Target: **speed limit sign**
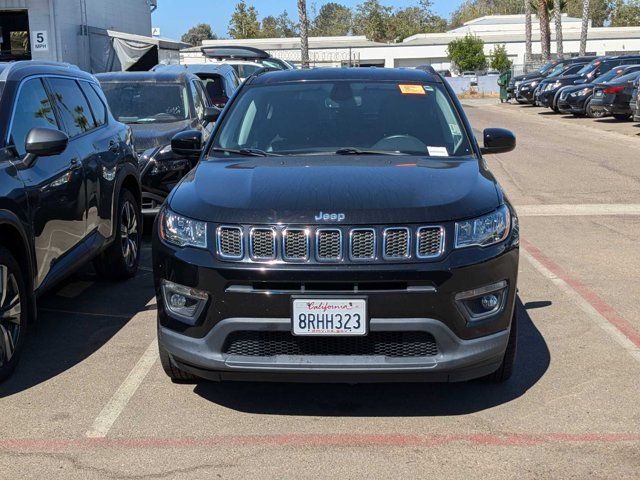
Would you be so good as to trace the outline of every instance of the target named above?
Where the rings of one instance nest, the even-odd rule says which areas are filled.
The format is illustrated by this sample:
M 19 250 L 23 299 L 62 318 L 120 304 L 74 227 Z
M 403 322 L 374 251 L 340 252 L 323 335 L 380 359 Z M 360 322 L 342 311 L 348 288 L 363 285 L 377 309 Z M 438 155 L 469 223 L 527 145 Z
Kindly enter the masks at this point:
M 32 50 L 35 51 L 46 52 L 49 50 L 48 39 L 48 31 L 33 31 L 32 46 Z

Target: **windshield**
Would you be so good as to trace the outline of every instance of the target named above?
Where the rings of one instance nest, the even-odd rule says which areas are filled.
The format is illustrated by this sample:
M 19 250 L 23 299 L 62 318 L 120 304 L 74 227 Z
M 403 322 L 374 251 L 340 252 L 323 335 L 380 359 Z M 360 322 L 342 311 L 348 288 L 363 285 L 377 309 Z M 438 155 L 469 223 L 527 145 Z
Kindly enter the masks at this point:
M 623 75 L 618 78 L 616 78 L 616 82 L 618 83 L 631 82 L 635 81 L 640 75 L 640 72 L 636 71 L 634 71 L 634 72 Z
M 181 84 L 176 83 L 134 82 L 104 82 L 102 87 L 114 116 L 118 121 L 129 124 L 144 123 L 166 123 L 189 119 L 190 106 L 188 95 L 185 87 Z
M 565 66 L 561 64 L 557 64 L 549 74 L 548 77 L 553 77 L 561 75 L 564 71 L 565 73 Z
M 618 68 L 614 68 L 600 76 L 597 80 L 597 83 L 606 83 L 620 76 L 624 73 L 624 70 Z
M 557 65 L 557 62 L 555 61 L 549 61 L 541 67 L 539 68 L 538 73 L 543 74 L 547 73 L 548 72 Z
M 437 84 L 404 84 L 381 82 L 326 81 L 254 86 L 245 90 L 233 105 L 220 126 L 212 147 L 216 155 L 227 155 L 222 150 L 251 150 L 273 155 L 332 153 L 347 149 L 351 154 L 356 150 L 436 156 L 466 156 L 472 153 L 468 138 L 444 87 Z
M 602 62 L 601 60 L 593 60 L 593 61 L 589 63 L 582 68 L 576 73 L 580 75 L 585 75 L 596 69 Z

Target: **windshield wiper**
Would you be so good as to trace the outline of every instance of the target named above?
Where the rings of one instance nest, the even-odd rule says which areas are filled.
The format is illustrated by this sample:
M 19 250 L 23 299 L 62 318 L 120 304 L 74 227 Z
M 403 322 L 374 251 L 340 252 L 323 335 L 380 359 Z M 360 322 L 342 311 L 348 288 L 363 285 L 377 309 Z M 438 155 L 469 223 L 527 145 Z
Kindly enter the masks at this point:
M 407 153 L 396 151 L 375 150 L 371 150 L 361 149 L 351 147 L 347 147 L 336 150 L 335 154 L 340 155 L 392 155 L 396 156 L 401 155 L 408 155 Z
M 278 154 L 266 152 L 262 150 L 249 148 L 243 149 L 232 149 L 228 148 L 214 147 L 212 151 L 216 152 L 236 154 L 246 156 L 257 156 L 261 157 L 276 156 L 283 156 Z

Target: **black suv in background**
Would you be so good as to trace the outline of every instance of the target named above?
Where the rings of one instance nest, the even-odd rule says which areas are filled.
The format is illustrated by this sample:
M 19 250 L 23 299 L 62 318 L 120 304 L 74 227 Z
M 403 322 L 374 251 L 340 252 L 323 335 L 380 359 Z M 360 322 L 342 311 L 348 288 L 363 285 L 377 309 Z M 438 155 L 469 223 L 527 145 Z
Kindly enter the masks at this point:
M 219 110 L 213 106 L 202 82 L 196 75 L 189 73 L 183 69 L 178 72 L 167 71 L 163 69 L 158 72 L 135 72 L 107 73 L 97 75 L 115 118 L 131 127 L 136 151 L 139 157 L 139 165 L 143 188 L 142 199 L 142 209 L 144 215 L 155 215 L 171 189 L 196 165 L 193 160 L 174 153 L 171 148 L 171 139 L 177 133 L 190 130 L 200 132 L 203 143 L 209 138 L 213 123 L 217 117 Z
M 213 379 L 329 381 L 459 381 L 484 376 L 503 382 L 511 375 L 515 354 L 517 325 L 516 306 L 519 234 L 517 215 L 481 155 L 507 152 L 515 148 L 515 137 L 505 129 L 485 129 L 483 148 L 479 146 L 454 92 L 439 74 L 421 69 L 317 69 L 258 73 L 246 80 L 224 111 L 196 168 L 174 189 L 157 218 L 153 238 L 154 279 L 158 301 L 159 340 L 161 364 L 173 380 Z M 193 154 L 202 146 L 197 131 L 178 134 L 171 143 L 176 153 Z
M 188 72 L 194 74 L 199 77 L 202 81 L 213 105 L 219 108 L 223 108 L 240 85 L 240 80 L 234 68 L 230 65 L 222 63 L 205 63 L 201 64 L 179 65 L 158 65 L 152 69 L 153 72 L 174 73 Z
M 546 63 L 537 70 L 526 74 L 512 77 L 507 88 L 509 99 L 514 98 L 520 103 L 524 104 L 528 103 L 528 100 L 517 98 L 520 85 L 524 82 L 530 82 L 539 81 L 545 78 L 555 70 L 556 71 L 566 65 L 574 63 L 583 63 L 594 58 L 595 57 L 575 57 L 559 60 L 551 60 Z
M 25 61 L 0 66 L 0 210 L 0 380 L 8 376 L 15 367 L 24 343 L 26 333 L 36 316 L 36 298 L 78 267 L 92 259 L 99 274 L 110 279 L 124 279 L 134 276 L 138 267 L 141 236 L 141 190 L 137 165 L 130 129 L 112 117 L 101 89 L 95 78 L 70 65 Z

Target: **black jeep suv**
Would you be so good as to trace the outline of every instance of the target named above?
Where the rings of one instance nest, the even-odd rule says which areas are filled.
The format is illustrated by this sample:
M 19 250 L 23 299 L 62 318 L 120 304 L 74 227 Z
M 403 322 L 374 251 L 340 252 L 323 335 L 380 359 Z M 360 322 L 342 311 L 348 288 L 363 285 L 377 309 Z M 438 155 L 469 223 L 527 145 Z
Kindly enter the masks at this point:
M 201 132 L 203 141 L 207 140 L 212 129 L 212 123 L 217 117 L 218 109 L 213 106 L 202 81 L 196 76 L 183 69 L 174 71 L 161 69 L 157 72 L 130 72 L 108 73 L 97 75 L 115 118 L 131 127 L 136 151 L 139 157 L 139 165 L 143 188 L 142 199 L 143 215 L 155 215 L 171 190 L 195 165 L 194 161 L 174 153 L 171 149 L 170 140 L 176 133 L 195 129 Z
M 0 380 L 8 376 L 15 367 L 24 342 L 26 332 L 36 315 L 36 298 L 82 264 L 93 259 L 98 273 L 113 280 L 132 277 L 137 271 L 141 238 L 140 183 L 130 130 L 112 117 L 101 89 L 95 78 L 70 65 L 24 61 L 0 66 L 0 158 Z
M 420 70 L 372 69 L 321 69 L 259 73 L 247 79 L 221 116 L 197 167 L 173 190 L 156 221 L 153 242 L 154 278 L 158 300 L 160 358 L 167 375 L 180 382 L 197 378 L 358 382 L 404 380 L 457 381 L 486 376 L 501 382 L 511 375 L 516 343 L 515 305 L 520 233 L 516 213 L 484 161 L 481 154 L 507 152 L 515 147 L 515 136 L 503 129 L 485 130 L 483 148 L 479 147 L 454 92 L 437 73 Z M 200 146 L 197 131 L 176 136 L 172 143 L 175 152 L 194 153 Z

